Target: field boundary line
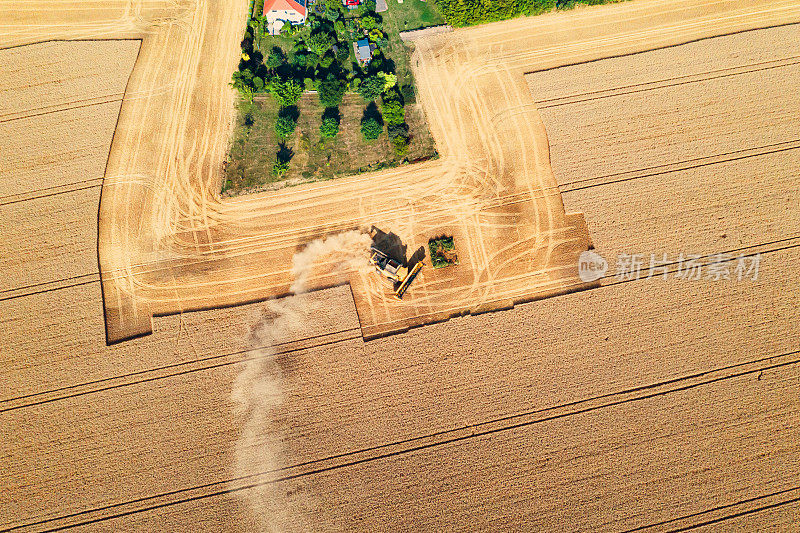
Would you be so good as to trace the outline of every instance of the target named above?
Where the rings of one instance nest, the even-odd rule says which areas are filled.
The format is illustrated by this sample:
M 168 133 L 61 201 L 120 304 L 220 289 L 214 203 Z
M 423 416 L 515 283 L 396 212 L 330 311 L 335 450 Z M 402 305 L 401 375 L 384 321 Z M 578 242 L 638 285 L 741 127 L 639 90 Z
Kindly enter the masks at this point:
M 80 511 L 59 517 L 49 518 L 0 530 L 1 533 L 39 526 L 46 527 L 35 531 L 59 531 L 189 502 L 314 475 L 375 461 L 422 451 L 471 439 L 522 428 L 537 424 L 658 397 L 749 375 L 800 364 L 800 350 L 795 350 L 680 377 L 575 401 L 525 412 L 394 442 L 296 464 L 270 471 L 205 484 Z M 85 516 L 89 519 L 71 523 L 68 520 Z M 135 506 L 145 502 L 153 502 L 141 507 Z M 105 516 L 104 511 L 113 511 Z M 89 517 L 93 513 L 101 516 Z
M 0 297 L 0 302 L 5 301 L 56 291 L 100 282 L 99 273 L 89 274 L 84 276 L 91 276 L 96 275 L 98 279 L 92 279 L 85 281 L 70 284 L 66 285 L 53 287 L 45 289 L 27 292 L 19 294 L 13 294 L 10 296 L 4 296 Z M 48 282 L 44 282 L 38 285 L 45 285 L 59 283 L 59 280 Z M 8 289 L 8 292 L 20 290 L 18 289 Z

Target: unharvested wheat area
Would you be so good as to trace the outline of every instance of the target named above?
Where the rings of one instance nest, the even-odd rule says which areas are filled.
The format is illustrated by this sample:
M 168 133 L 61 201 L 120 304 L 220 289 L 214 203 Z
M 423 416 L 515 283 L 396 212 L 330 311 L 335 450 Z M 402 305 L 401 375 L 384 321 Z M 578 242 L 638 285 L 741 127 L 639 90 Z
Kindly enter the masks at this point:
M 412 60 L 420 98 L 441 159 L 414 166 L 231 199 L 219 198 L 219 178 L 235 111 L 229 86 L 247 5 L 240 2 L 108 2 L 102 9 L 78 0 L 59 0 L 46 12 L 14 0 L 0 4 L 0 408 L 0 530 L 199 531 L 385 530 L 724 531 L 795 530 L 800 519 L 800 377 L 797 265 L 800 258 L 800 75 L 800 5 L 795 1 L 638 0 L 468 28 L 419 40 Z M 436 270 L 427 264 L 401 301 L 386 298 L 385 285 L 366 264 L 370 224 L 398 234 L 412 251 L 438 235 L 454 235 L 459 264 Z M 672 263 L 666 277 L 617 278 L 618 254 L 718 255 L 760 257 L 758 279 L 681 279 Z M 590 246 L 611 263 L 606 277 L 587 287 L 577 277 L 576 258 Z

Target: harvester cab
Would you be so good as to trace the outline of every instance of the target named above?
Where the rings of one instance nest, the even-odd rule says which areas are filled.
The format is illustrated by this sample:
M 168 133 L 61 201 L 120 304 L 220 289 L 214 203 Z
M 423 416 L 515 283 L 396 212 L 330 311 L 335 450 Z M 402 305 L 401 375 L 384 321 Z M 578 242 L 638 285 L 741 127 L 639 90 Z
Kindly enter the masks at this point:
M 390 257 L 384 252 L 374 246 L 370 247 L 370 264 L 374 265 L 378 273 L 384 276 L 392 282 L 394 287 L 394 295 L 396 299 L 401 299 L 423 266 L 422 261 L 418 261 L 410 270 L 407 264 L 402 264 L 398 261 Z

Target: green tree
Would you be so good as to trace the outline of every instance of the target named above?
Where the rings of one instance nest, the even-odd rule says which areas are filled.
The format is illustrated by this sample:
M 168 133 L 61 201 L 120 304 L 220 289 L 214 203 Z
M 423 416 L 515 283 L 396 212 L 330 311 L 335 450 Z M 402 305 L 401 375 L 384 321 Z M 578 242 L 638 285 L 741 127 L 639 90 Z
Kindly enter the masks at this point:
M 359 94 L 367 101 L 375 101 L 382 93 L 385 86 L 385 80 L 378 76 L 369 76 L 363 80 L 358 88 Z
M 383 72 L 380 72 L 376 75 L 383 80 L 384 84 L 383 92 L 387 91 L 396 85 L 397 81 L 397 77 L 395 74 Z
M 391 138 L 391 142 L 396 156 L 399 157 L 403 157 L 408 154 L 409 146 L 409 142 L 407 137 L 399 136 Z
M 253 77 L 253 83 L 254 91 L 257 92 L 261 92 L 264 90 L 265 84 L 263 79 L 259 77 Z
M 333 138 L 338 134 L 339 130 L 339 122 L 336 118 L 332 117 L 325 117 L 322 121 L 320 127 L 320 133 L 323 138 Z
M 345 31 L 345 24 L 343 20 L 340 19 L 335 21 L 334 25 L 334 29 L 337 35 L 337 36 L 344 37 Z
M 336 57 L 339 62 L 343 64 L 349 59 L 350 51 L 349 47 L 345 45 L 340 45 L 336 53 Z
M 275 97 L 279 104 L 285 107 L 292 106 L 297 103 L 304 90 L 303 84 L 293 79 L 290 79 L 285 81 L 279 80 L 275 80 L 271 83 L 270 90 L 271 94 Z
M 320 57 L 324 56 L 325 52 L 334 44 L 334 40 L 328 32 L 320 31 L 309 36 L 306 42 L 306 45 L 310 51 Z
M 320 62 L 320 67 L 324 68 L 322 69 L 327 69 L 332 65 L 335 58 L 333 54 L 331 53 L 326 53 L 325 55 Z
M 383 128 L 378 122 L 375 118 L 369 117 L 362 120 L 361 127 L 361 131 L 366 140 L 373 140 L 378 138 L 382 132 Z
M 386 123 L 390 125 L 401 124 L 405 122 L 405 107 L 397 100 L 391 100 L 384 103 L 382 107 L 382 113 Z
M 290 137 L 296 129 L 297 124 L 296 120 L 291 116 L 285 115 L 283 116 L 279 116 L 276 122 L 275 129 L 278 136 L 283 139 Z
M 232 80 L 230 85 L 249 101 L 252 102 L 253 91 L 254 87 L 252 73 L 248 70 L 243 71 L 235 71 L 232 76 Z
M 274 69 L 280 67 L 286 60 L 286 56 L 285 52 L 281 48 L 277 46 L 273 46 L 266 60 L 266 65 L 269 67 Z
M 362 28 L 368 31 L 377 28 L 377 21 L 375 17 L 371 15 L 364 15 L 360 20 Z
M 289 169 L 289 161 L 283 161 L 279 159 L 274 163 L 272 170 L 273 175 L 277 177 L 282 177 Z
M 319 85 L 318 94 L 320 102 L 324 107 L 337 107 L 341 102 L 346 89 L 345 81 L 336 78 L 333 74 L 329 74 Z

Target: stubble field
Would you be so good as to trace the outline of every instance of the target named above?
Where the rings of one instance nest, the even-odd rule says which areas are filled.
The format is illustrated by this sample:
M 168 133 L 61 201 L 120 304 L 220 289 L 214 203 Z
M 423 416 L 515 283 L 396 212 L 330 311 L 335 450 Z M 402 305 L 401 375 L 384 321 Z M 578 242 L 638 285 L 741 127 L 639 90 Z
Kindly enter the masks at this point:
M 153 318 L 153 335 L 106 347 L 97 253 L 97 201 L 115 119 L 112 104 L 99 102 L 82 111 L 98 127 L 70 130 L 70 156 L 48 125 L 17 127 L 23 143 L 0 148 L 0 158 L 16 170 L 2 175 L 2 198 L 25 193 L 2 205 L 3 285 L 0 452 L 4 490 L 0 498 L 0 526 L 34 532 L 81 525 L 84 530 L 250 531 L 265 524 L 247 506 L 269 486 L 274 502 L 261 509 L 270 525 L 287 530 L 313 523 L 317 529 L 595 530 L 752 530 L 791 528 L 800 517 L 800 395 L 796 275 L 800 252 L 798 140 L 792 127 L 800 117 L 796 69 L 798 26 L 789 25 L 531 74 L 525 78 L 548 131 L 554 175 L 567 210 L 584 212 L 593 244 L 613 265 L 616 253 L 762 253 L 758 280 L 604 279 L 600 287 L 525 304 L 508 311 L 464 317 L 365 343 L 353 293 L 347 285 L 304 295 L 295 326 L 278 339 L 273 352 L 264 353 L 250 332 L 281 318 L 264 303 Z M 244 477 L 232 471 L 242 427 L 231 391 L 252 360 L 274 363 L 284 398 L 265 426 L 275 446 L 279 470 L 269 471 L 256 461 Z M 128 51 L 129 61 L 48 101 L 47 94 L 26 98 L 44 109 L 116 93 L 133 67 L 136 51 L 125 43 L 107 41 Z M 68 52 L 76 43 L 55 43 L 66 48 L 54 70 L 83 64 Z M 106 43 L 95 43 L 77 55 L 100 61 Z M 57 189 L 45 196 L 21 172 Z M 39 53 L 35 46 L 0 50 L 4 54 Z M 22 103 L 4 112 L 31 115 L 32 105 Z M 486 26 L 487 36 L 524 22 Z M 564 15 L 572 25 L 591 15 L 579 12 Z M 61 128 L 57 110 L 40 119 Z M 693 76 L 691 83 L 663 84 L 681 76 Z M 648 85 L 622 96 L 619 87 Z M 584 92 L 600 93 L 603 98 L 578 98 Z M 82 161 L 74 170 L 57 161 Z

